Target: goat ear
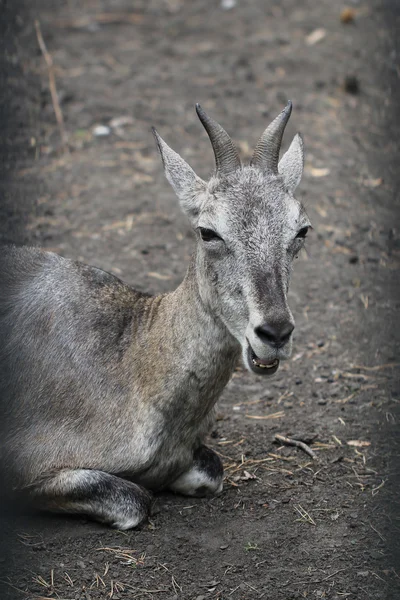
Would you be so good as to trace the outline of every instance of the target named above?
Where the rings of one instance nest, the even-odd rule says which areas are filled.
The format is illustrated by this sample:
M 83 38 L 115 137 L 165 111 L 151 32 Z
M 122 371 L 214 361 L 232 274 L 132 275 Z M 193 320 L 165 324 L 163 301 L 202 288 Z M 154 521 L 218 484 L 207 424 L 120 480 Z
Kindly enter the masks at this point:
M 180 201 L 181 207 L 190 219 L 195 218 L 199 212 L 201 202 L 199 198 L 199 193 L 207 188 L 205 182 L 197 176 L 193 170 L 182 157 L 170 148 L 157 132 L 154 128 L 152 130 L 161 155 L 162 160 L 166 176 L 172 186 Z
M 289 148 L 278 163 L 278 171 L 283 178 L 289 191 L 294 192 L 300 182 L 303 173 L 304 161 L 304 146 L 302 138 L 300 134 L 296 134 Z

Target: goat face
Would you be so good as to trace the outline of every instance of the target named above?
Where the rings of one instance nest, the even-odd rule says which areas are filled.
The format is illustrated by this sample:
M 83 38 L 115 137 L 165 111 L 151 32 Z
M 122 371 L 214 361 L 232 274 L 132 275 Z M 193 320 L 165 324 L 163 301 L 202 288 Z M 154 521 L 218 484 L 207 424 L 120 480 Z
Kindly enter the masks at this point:
M 174 188 L 197 236 L 196 260 L 196 275 L 199 293 L 203 302 L 226 327 L 241 345 L 244 362 L 248 369 L 258 374 L 271 375 L 278 369 L 279 360 L 290 357 L 294 321 L 287 302 L 287 296 L 292 262 L 303 246 L 310 223 L 303 206 L 292 196 L 303 172 L 303 145 L 300 136 L 296 135 L 289 149 L 278 163 L 279 153 L 283 132 L 291 111 L 291 103 L 267 128 L 258 143 L 249 166 L 243 166 L 227 133 L 197 106 L 197 112 L 211 139 L 216 159 L 216 171 L 208 183 L 202 181 L 182 158 L 169 148 L 155 131 L 155 135 L 161 153 L 167 177 Z

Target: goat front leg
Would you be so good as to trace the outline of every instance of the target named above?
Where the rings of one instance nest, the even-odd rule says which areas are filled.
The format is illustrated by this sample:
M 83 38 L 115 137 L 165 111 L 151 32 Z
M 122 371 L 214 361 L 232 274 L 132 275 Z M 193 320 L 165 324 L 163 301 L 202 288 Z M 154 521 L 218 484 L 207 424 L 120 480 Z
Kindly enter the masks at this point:
M 41 480 L 29 486 L 28 490 L 37 508 L 57 512 L 64 512 L 85 515 L 117 529 L 124 530 L 136 527 L 148 517 L 152 498 L 151 494 L 142 487 L 134 483 L 102 471 L 86 469 L 66 469 L 44 476 Z
M 220 459 L 214 451 L 204 446 L 200 446 L 194 453 L 192 467 L 181 475 L 169 486 L 170 490 L 184 495 L 200 497 L 210 495 L 217 495 L 222 492 L 223 484 L 223 467 Z

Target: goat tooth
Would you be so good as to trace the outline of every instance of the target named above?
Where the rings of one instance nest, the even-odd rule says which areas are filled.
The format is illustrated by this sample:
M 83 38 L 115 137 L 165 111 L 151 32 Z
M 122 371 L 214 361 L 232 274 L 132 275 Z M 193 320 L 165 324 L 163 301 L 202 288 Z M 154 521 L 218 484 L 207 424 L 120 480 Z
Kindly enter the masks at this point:
M 266 364 L 261 363 L 256 360 L 257 359 L 252 359 L 253 364 L 259 368 L 267 369 L 271 369 L 275 367 L 277 363 L 277 361 L 275 360 L 270 363 Z

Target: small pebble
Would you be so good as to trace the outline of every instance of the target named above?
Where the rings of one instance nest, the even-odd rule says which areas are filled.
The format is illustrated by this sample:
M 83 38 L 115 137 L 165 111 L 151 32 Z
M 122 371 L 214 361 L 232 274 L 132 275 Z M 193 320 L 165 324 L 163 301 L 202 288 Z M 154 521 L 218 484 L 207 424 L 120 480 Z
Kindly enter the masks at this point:
M 353 95 L 357 95 L 360 91 L 359 81 L 357 77 L 353 75 L 349 75 L 345 77 L 344 84 L 344 90 L 348 93 Z
M 318 405 L 325 405 L 327 404 L 327 400 L 322 398 L 321 398 L 317 401 Z
M 99 137 L 108 136 L 111 132 L 111 128 L 103 125 L 97 125 L 99 126 L 95 126 L 92 130 L 93 135 L 97 137 Z
M 236 0 L 221 0 L 221 8 L 224 10 L 229 10 L 235 7 L 236 5 Z

